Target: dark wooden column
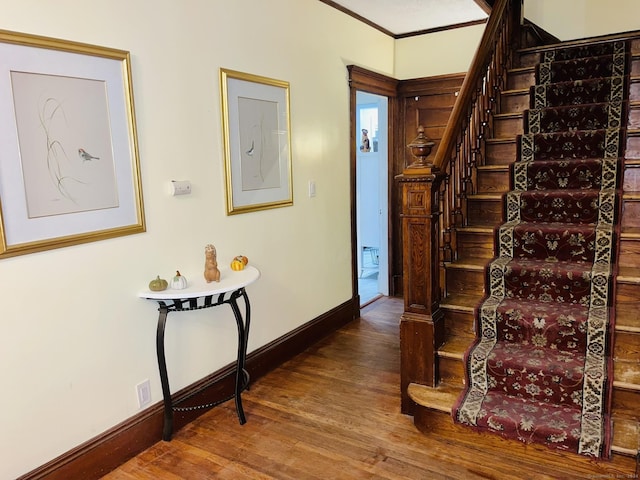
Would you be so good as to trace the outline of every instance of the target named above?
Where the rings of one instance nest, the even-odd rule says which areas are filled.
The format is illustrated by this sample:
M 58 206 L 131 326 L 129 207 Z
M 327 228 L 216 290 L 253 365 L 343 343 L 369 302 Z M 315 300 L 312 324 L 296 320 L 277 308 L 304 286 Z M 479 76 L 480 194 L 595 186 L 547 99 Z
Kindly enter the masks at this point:
M 424 158 L 406 168 L 403 174 L 397 177 L 402 193 L 402 207 L 401 214 L 403 245 L 403 272 L 404 310 L 400 322 L 401 376 L 402 413 L 413 414 L 413 403 L 408 396 L 407 389 L 410 383 L 417 383 L 430 386 L 436 386 L 438 379 L 436 352 L 443 342 L 444 334 L 444 320 L 440 305 L 438 224 L 439 226 L 439 194 L 440 186 L 445 175 L 424 162 Z M 415 152 L 416 145 L 410 145 Z

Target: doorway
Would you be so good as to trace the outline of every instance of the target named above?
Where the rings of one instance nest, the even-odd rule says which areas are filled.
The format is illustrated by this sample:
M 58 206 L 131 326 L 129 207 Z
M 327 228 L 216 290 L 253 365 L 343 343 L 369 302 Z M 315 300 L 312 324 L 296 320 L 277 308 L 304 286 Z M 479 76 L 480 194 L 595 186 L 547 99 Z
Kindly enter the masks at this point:
M 361 307 L 380 297 L 389 295 L 388 208 L 388 97 L 357 90 L 356 95 L 355 122 L 356 126 L 356 235 L 356 268 Z

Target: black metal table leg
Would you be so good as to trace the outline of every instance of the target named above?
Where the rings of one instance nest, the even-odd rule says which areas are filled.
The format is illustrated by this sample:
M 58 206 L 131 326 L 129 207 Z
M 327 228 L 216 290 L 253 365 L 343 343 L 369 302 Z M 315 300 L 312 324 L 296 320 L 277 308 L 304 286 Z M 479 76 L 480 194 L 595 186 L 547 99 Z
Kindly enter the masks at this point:
M 232 294 L 229 300 L 229 304 L 231 307 L 236 320 L 238 332 L 238 348 L 234 398 L 238 417 L 241 425 L 247 422 L 246 420 L 242 404 L 241 393 L 248 382 L 248 375 L 245 369 L 246 354 L 250 319 L 250 308 L 248 298 L 244 289 L 240 289 Z M 237 297 L 243 297 L 245 304 L 245 316 L 244 321 L 237 301 Z M 245 374 L 247 377 L 245 383 Z
M 162 438 L 166 441 L 170 441 L 173 427 L 173 409 L 165 357 L 164 340 L 164 334 L 168 310 L 166 306 L 159 307 L 159 314 L 156 338 L 156 346 L 158 363 L 164 403 L 164 414 L 163 433 Z

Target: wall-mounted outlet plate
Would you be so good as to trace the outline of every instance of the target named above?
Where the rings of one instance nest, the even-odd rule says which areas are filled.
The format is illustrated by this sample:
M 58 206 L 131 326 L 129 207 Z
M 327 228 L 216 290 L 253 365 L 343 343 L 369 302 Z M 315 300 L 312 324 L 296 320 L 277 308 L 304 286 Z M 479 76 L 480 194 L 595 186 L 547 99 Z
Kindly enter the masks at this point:
M 138 404 L 140 408 L 147 406 L 151 403 L 151 398 L 150 381 L 147 379 L 137 385 L 136 384 L 136 389 Z

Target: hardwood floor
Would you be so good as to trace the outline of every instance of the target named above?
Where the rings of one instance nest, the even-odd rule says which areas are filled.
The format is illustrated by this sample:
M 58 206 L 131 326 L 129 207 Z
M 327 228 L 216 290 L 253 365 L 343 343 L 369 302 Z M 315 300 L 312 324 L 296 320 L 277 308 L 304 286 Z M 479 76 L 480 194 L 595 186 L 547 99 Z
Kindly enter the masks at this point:
M 636 478 L 633 459 L 629 459 L 624 471 L 614 470 L 605 462 L 576 461 L 551 451 L 549 466 L 526 461 L 526 456 L 507 456 L 500 446 L 481 449 L 471 442 L 457 443 L 449 438 L 421 434 L 414 425 L 411 418 L 400 414 L 398 321 L 403 309 L 402 299 L 384 297 L 362 309 L 361 317 L 255 382 L 242 396 L 248 423 L 239 426 L 232 401 L 214 408 L 177 432 L 171 442 L 159 442 L 103 478 L 108 480 L 159 479 L 289 479 L 293 480 L 330 479 L 511 479 Z

